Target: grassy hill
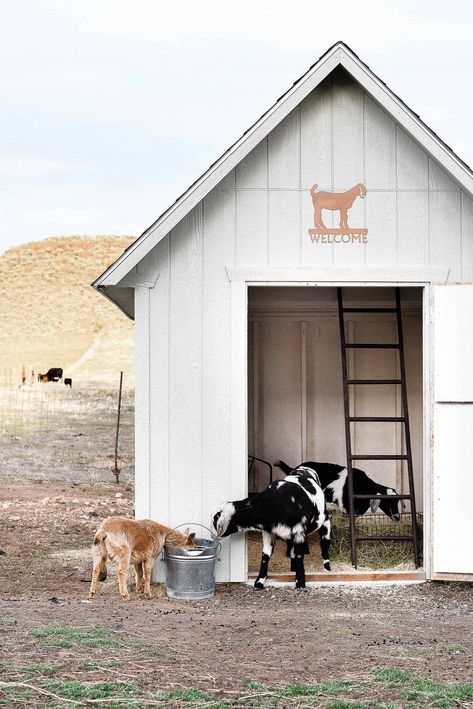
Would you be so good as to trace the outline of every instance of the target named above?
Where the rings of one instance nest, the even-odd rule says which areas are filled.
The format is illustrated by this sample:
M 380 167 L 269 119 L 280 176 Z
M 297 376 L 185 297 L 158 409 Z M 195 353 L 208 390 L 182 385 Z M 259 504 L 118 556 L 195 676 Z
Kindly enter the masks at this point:
M 106 384 L 117 380 L 119 371 L 123 370 L 127 386 L 132 385 L 134 348 L 133 337 L 133 324 L 121 311 L 90 287 L 90 283 L 110 265 L 134 239 L 130 237 L 99 236 L 95 237 L 74 236 L 49 238 L 10 249 L 0 257 L 0 316 L 2 325 L 0 329 L 0 376 L 9 376 L 15 381 L 20 377 L 22 364 L 28 372 L 44 372 L 50 367 L 63 367 L 65 376 Z

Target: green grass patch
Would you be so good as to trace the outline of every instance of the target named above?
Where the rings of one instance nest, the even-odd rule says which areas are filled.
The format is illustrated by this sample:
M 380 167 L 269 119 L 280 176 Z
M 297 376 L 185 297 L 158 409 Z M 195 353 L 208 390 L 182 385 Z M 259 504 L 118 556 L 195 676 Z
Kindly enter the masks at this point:
M 45 680 L 42 684 L 43 688 L 52 692 L 62 698 L 78 701 L 90 699 L 107 699 L 109 698 L 124 699 L 136 696 L 139 688 L 136 682 L 130 682 L 126 683 L 114 682 L 87 683 L 76 680 L 65 681 L 53 680 Z
M 69 648 L 76 644 L 115 648 L 119 645 L 116 634 L 104 628 L 96 627 L 80 627 L 58 626 L 55 625 L 30 631 L 30 634 L 41 641 L 45 645 L 58 647 Z
M 303 684 L 293 684 L 279 690 L 275 690 L 279 695 L 281 697 L 295 697 L 299 696 L 304 697 L 317 696 L 321 694 L 326 694 L 334 696 L 349 692 L 357 684 L 351 681 L 330 681 L 311 685 Z
M 39 663 L 35 664 L 27 665 L 17 668 L 17 671 L 23 674 L 32 676 L 37 675 L 47 675 L 49 676 L 53 674 L 64 666 L 61 664 L 45 664 Z
M 400 689 L 402 697 L 415 706 L 434 706 L 439 709 L 448 709 L 458 706 L 459 701 L 473 700 L 473 683 L 445 683 L 430 679 L 415 676 L 405 670 L 394 668 L 378 668 L 373 671 L 375 680 L 390 688 Z

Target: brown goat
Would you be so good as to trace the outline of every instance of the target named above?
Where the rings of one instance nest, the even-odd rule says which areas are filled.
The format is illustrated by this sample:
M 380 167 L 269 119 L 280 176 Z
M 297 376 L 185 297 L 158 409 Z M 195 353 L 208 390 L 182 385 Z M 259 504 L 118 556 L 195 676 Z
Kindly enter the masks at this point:
M 100 574 L 106 571 L 106 564 L 107 558 L 113 561 L 118 561 L 118 581 L 120 594 L 126 601 L 130 598 L 127 587 L 127 573 L 130 562 L 134 564 L 135 569 L 137 590 L 148 598 L 151 598 L 150 580 L 153 563 L 163 548 L 164 544 L 172 546 L 196 548 L 194 533 L 190 534 L 188 528 L 183 534 L 175 530 L 150 520 L 134 520 L 122 517 L 109 517 L 103 521 L 96 532 L 92 549 L 93 567 L 89 598 L 95 598 L 97 582 Z
M 359 183 L 345 193 L 339 193 L 323 191 L 316 192 L 317 184 L 313 185 L 310 191 L 314 208 L 314 224 L 317 229 L 326 229 L 322 219 L 322 209 L 326 209 L 340 212 L 340 229 L 349 229 L 348 222 L 348 211 L 352 206 L 357 196 L 363 199 L 367 193 L 367 188 L 361 183 Z

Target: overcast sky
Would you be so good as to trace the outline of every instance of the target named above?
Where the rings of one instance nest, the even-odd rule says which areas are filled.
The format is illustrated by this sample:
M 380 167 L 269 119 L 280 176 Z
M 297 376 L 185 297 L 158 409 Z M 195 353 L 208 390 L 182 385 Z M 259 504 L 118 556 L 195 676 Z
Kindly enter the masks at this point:
M 220 0 L 181 0 L 175 3 L 158 0 L 19 0 L 4 2 L 0 27 L 0 252 L 12 246 L 50 236 L 81 234 L 140 234 L 180 194 L 331 45 L 341 38 L 464 160 L 473 166 L 473 4 L 471 0 L 451 1 L 341 0 L 323 3 L 319 0 L 239 0 L 234 4 Z

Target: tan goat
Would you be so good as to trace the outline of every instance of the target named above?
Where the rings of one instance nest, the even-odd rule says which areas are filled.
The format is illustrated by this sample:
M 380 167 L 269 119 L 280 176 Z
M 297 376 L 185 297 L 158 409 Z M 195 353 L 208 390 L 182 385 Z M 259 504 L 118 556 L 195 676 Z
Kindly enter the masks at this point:
M 118 561 L 118 580 L 120 593 L 126 601 L 130 598 L 127 587 L 127 573 L 130 562 L 134 564 L 135 569 L 137 590 L 148 598 L 151 598 L 150 580 L 153 563 L 166 544 L 172 546 L 196 548 L 194 533 L 190 534 L 188 529 L 182 533 L 150 520 L 134 520 L 122 517 L 109 517 L 103 521 L 96 532 L 92 549 L 93 569 L 89 597 L 95 598 L 97 582 L 100 574 L 106 571 L 106 564 L 107 558 L 113 561 Z

